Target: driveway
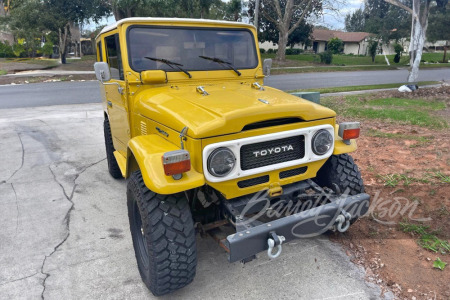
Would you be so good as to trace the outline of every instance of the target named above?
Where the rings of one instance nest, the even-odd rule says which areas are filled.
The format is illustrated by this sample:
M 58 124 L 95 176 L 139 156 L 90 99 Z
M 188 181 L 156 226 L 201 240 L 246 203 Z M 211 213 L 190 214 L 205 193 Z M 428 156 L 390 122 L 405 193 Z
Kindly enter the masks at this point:
M 134 256 L 127 217 L 125 180 L 114 180 L 109 175 L 105 158 L 102 129 L 102 113 L 100 104 L 48 106 L 31 109 L 0 109 L 0 151 L 1 155 L 0 174 L 0 270 L 0 299 L 154 299 L 140 279 Z M 191 285 L 163 299 L 277 299 L 281 298 L 306 299 L 375 299 L 380 297 L 380 289 L 365 282 L 365 272 L 351 262 L 340 246 L 323 237 L 298 241 L 285 245 L 281 257 L 270 261 L 263 252 L 256 260 L 244 265 L 238 263 L 228 264 L 224 251 L 210 238 L 198 238 L 198 262 L 197 277 Z

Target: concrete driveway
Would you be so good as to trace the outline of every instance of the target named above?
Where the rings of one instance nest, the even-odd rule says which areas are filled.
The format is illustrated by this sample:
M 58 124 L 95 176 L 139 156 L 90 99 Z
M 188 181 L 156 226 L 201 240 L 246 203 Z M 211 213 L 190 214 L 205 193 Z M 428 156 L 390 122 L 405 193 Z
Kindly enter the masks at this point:
M 0 110 L 0 229 L 0 299 L 154 299 L 140 279 L 134 256 L 128 222 L 125 196 L 126 180 L 114 180 L 109 175 L 105 158 L 102 128 L 102 113 L 100 104 L 8 109 Z M 365 282 L 363 270 L 352 264 L 341 248 L 324 237 L 307 240 L 300 240 L 286 245 L 280 258 L 270 261 L 263 252 L 258 259 L 245 265 L 228 263 L 224 251 L 210 238 L 202 239 L 198 237 L 199 254 L 197 276 L 191 285 L 163 299 L 339 299 L 380 299 L 380 289 Z

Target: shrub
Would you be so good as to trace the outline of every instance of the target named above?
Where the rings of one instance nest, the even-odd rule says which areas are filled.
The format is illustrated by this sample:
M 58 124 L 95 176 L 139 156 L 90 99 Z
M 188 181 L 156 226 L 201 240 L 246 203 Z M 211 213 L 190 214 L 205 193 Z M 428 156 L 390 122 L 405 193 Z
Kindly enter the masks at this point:
M 372 62 L 375 62 L 375 57 L 377 52 L 378 46 L 378 41 L 374 40 L 370 40 L 369 42 L 368 49 L 369 55 L 371 56 L 372 60 Z
M 286 48 L 285 54 L 288 55 L 298 55 L 304 52 L 303 51 L 302 49 L 296 49 L 288 48 L 287 50 Z
M 16 43 L 18 44 L 14 44 L 12 47 L 14 54 L 17 57 L 21 57 L 26 54 L 26 50 L 24 46 L 22 44 Z
M 399 63 L 400 61 L 401 53 L 403 50 L 403 46 L 399 45 L 401 44 L 396 43 L 395 45 L 394 43 L 394 50 L 396 53 L 395 57 L 394 58 L 394 63 Z
M 42 54 L 46 56 L 51 56 L 53 52 L 53 46 L 54 46 L 52 42 L 46 42 L 43 46 L 41 52 L 42 50 Z M 264 50 L 263 48 L 262 50 Z
M 395 53 L 401 54 L 402 51 L 403 53 L 403 46 L 397 43 L 395 44 L 394 45 L 394 49 Z
M 330 64 L 332 63 L 333 55 L 333 53 L 329 50 L 326 51 L 319 54 L 320 55 L 320 59 L 321 63 Z
M 338 38 L 331 38 L 328 42 L 327 46 L 329 51 L 333 52 L 331 53 L 334 54 L 338 54 L 343 52 L 344 48 L 344 44 L 342 40 Z
M 267 52 L 268 54 L 272 54 L 275 53 L 274 49 L 268 49 Z
M 0 57 L 4 57 L 2 58 L 9 57 L 13 57 L 15 56 L 14 53 L 12 46 L 11 45 L 10 46 L 8 41 L 2 42 L 0 40 Z

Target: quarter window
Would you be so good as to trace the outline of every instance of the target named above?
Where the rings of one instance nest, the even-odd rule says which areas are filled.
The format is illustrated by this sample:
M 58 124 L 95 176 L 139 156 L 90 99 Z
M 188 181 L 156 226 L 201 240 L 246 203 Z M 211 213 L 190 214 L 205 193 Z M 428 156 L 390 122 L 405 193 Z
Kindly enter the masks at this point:
M 105 38 L 106 49 L 107 55 L 107 61 L 109 65 L 111 73 L 111 79 L 118 79 L 123 80 L 124 78 L 122 63 L 121 53 L 120 48 L 120 44 L 118 38 L 118 34 L 116 34 Z

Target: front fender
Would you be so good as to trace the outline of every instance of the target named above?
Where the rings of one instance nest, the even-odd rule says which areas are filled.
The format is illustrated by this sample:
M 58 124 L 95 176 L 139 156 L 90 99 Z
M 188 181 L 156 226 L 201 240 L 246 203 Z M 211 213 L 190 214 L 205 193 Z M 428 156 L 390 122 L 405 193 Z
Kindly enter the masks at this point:
M 335 144 L 334 148 L 333 155 L 337 155 L 347 153 L 353 152 L 357 150 L 357 147 L 356 140 L 350 140 L 350 145 L 345 144 L 342 139 L 342 138 L 338 136 L 339 125 L 337 123 L 335 126 Z
M 183 174 L 182 178 L 178 180 L 173 179 L 172 176 L 166 176 L 163 169 L 162 158 L 163 154 L 170 151 L 179 150 L 180 148 L 160 137 L 156 135 L 145 135 L 136 137 L 130 140 L 128 144 L 128 161 L 129 161 L 127 169 L 131 170 L 130 165 L 130 161 L 134 158 L 142 174 L 145 185 L 152 191 L 159 194 L 172 194 L 199 187 L 205 184 L 205 180 L 204 175 L 191 168 L 191 170 Z M 126 178 L 130 175 L 128 171 Z

